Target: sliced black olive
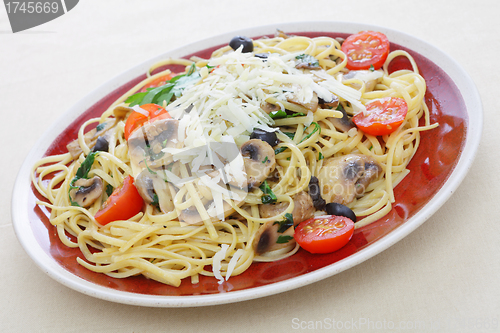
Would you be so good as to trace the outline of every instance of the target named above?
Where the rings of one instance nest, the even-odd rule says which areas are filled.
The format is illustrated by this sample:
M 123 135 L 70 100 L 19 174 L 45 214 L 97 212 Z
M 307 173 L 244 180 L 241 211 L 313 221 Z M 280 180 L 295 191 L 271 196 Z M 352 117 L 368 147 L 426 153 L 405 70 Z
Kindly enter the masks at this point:
M 109 148 L 109 144 L 107 140 L 103 136 L 99 136 L 94 147 L 92 151 L 94 152 L 101 151 L 108 152 Z
M 326 205 L 326 210 L 327 214 L 331 215 L 342 216 L 346 217 L 350 219 L 355 223 L 357 219 L 356 216 L 352 210 L 346 206 L 338 203 L 330 203 Z
M 263 59 L 264 61 L 269 57 L 269 53 L 259 53 L 255 54 L 255 58 L 256 57 Z
M 253 52 L 253 41 L 249 38 L 245 36 L 236 36 L 230 40 L 229 46 L 234 50 L 236 50 L 241 46 L 243 46 L 242 52 L 245 53 Z
M 257 128 L 256 127 L 252 133 L 251 132 L 250 139 L 259 139 L 268 143 L 272 147 L 276 146 L 279 142 L 279 140 L 275 132 L 267 132 L 261 129 Z

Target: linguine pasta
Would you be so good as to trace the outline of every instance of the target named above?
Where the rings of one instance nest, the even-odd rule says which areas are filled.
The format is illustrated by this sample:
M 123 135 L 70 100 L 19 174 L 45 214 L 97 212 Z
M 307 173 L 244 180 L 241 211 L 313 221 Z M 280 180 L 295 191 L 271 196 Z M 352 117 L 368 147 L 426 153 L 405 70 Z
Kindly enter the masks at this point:
M 393 189 L 410 171 L 406 168 L 419 146 L 420 132 L 434 128 L 438 124 L 430 124 L 429 111 L 424 101 L 426 85 L 411 55 L 403 51 L 391 51 L 381 70 L 371 70 L 352 76 L 346 66 L 347 59 L 338 40 L 326 37 L 282 36 L 253 40 L 254 53 L 243 53 L 228 46 L 216 50 L 210 59 L 168 59 L 152 66 L 147 78 L 115 101 L 99 118 L 89 119 L 81 127 L 69 153 L 45 157 L 33 166 L 32 181 L 36 190 L 47 199 L 36 203 L 50 208 L 50 220 L 64 245 L 81 249 L 79 263 L 90 270 L 118 278 L 140 275 L 173 286 L 179 286 L 183 278 L 197 284 L 200 275 L 214 276 L 221 281 L 242 273 L 255 261 L 275 261 L 292 255 L 300 249 L 292 238 L 265 251 L 259 251 L 257 244 L 264 228 L 295 213 L 301 204 L 296 198 L 309 195 L 311 179 L 315 178 L 325 186 L 324 173 L 332 159 L 347 156 L 362 156 L 378 166 L 379 171 L 360 194 L 344 202 L 359 218 L 354 227 L 359 228 L 374 222 L 389 212 L 395 199 Z M 168 69 L 153 73 L 172 64 L 183 65 L 192 78 L 163 105 L 172 118 L 168 124 L 175 124 L 175 134 L 162 141 L 160 150 L 156 150 L 146 136 L 146 145 L 136 145 L 132 140 L 144 138 L 139 130 L 126 139 L 126 123 L 132 112 L 145 112 L 128 101 L 144 87 L 170 73 Z M 342 130 L 336 121 L 366 111 L 365 104 L 384 97 L 400 97 L 408 104 L 408 112 L 401 126 L 389 135 L 372 136 L 353 126 Z M 154 186 L 156 201 L 144 203 L 142 210 L 129 218 L 101 225 L 94 218 L 114 189 L 120 188 L 127 176 L 139 179 L 145 175 Z M 252 185 L 242 168 L 245 162 L 239 151 L 249 141 L 254 128 L 275 134 L 279 141 L 273 148 L 274 154 L 257 166 L 258 170 L 273 158 L 274 166 L 263 182 Z M 88 162 L 89 154 L 93 157 L 84 179 L 101 178 L 103 190 L 90 206 L 75 205 L 71 192 L 76 186 L 75 178 Z M 408 58 L 413 69 L 388 73 L 388 64 L 399 55 Z M 332 94 L 338 104 L 333 108 L 326 107 L 327 102 L 311 108 L 310 103 L 315 98 L 325 102 Z M 105 137 L 109 144 L 106 150 L 94 150 L 99 137 Z M 210 154 L 207 148 L 220 143 L 218 154 Z M 293 236 L 293 226 L 277 236 Z M 318 64 L 300 66 L 300 59 Z M 265 203 L 271 193 L 275 197 L 272 204 Z M 314 208 L 314 215 L 325 215 L 324 211 Z M 214 156 L 224 163 L 218 169 Z M 271 213 L 265 213 L 264 205 L 271 207 Z M 234 152 L 225 157 L 221 150 Z M 263 106 L 275 107 L 268 113 Z M 97 129 L 89 131 L 96 123 Z

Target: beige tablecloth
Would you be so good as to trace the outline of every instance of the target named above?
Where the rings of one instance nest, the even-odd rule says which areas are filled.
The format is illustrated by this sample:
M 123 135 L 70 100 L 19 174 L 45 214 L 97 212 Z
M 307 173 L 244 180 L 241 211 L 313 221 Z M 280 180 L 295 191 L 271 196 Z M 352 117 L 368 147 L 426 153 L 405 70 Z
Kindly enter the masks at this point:
M 0 202 L 0 331 L 11 332 L 144 332 L 149 331 L 170 332 L 282 332 L 311 330 L 322 322 L 322 330 L 353 331 L 414 331 L 419 332 L 500 331 L 499 244 L 499 149 L 493 144 L 500 142 L 499 90 L 500 6 L 498 0 L 454 1 L 427 0 L 413 1 L 366 0 L 348 1 L 322 0 L 313 1 L 200 1 L 82 0 L 75 8 L 60 18 L 21 33 L 12 34 L 5 11 L 0 8 L 0 153 L 2 164 Z M 148 308 L 117 304 L 86 296 L 59 284 L 46 275 L 32 262 L 16 239 L 11 220 L 11 194 L 18 169 L 35 142 L 62 113 L 97 86 L 125 70 L 158 54 L 190 42 L 233 30 L 265 24 L 313 20 L 341 20 L 379 25 L 405 32 L 436 45 L 459 62 L 475 81 L 482 97 L 485 118 L 483 138 L 470 172 L 451 199 L 417 230 L 384 252 L 357 266 L 325 280 L 288 292 L 240 303 L 198 308 Z

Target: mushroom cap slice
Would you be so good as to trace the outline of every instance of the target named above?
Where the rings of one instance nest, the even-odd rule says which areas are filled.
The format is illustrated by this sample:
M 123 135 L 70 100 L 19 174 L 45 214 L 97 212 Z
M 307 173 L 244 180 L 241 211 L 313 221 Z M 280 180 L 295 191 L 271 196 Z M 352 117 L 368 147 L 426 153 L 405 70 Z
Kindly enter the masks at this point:
M 178 139 L 178 131 L 179 121 L 174 119 L 162 119 L 146 123 L 141 127 L 133 132 L 128 139 L 129 152 L 133 173 L 135 177 L 144 169 L 148 168 L 160 168 L 164 165 L 171 163 L 173 159 L 171 154 L 163 153 L 161 149 L 168 148 L 179 148 L 182 144 Z
M 343 132 L 347 132 L 352 128 L 356 127 L 350 116 L 346 113 L 346 111 L 342 108 L 340 111 L 342 112 L 343 116 L 342 118 L 338 118 L 328 117 L 327 119 L 333 124 L 336 129 Z
M 273 221 L 266 223 L 260 227 L 255 236 L 252 246 L 256 254 L 258 255 L 274 251 L 281 250 L 291 249 L 295 246 L 296 242 L 293 238 L 285 243 L 277 243 L 278 237 L 281 236 L 289 236 L 293 237 L 294 231 L 294 227 L 292 226 L 282 233 L 278 233 L 279 225 Z
M 326 159 L 318 175 L 318 177 L 322 197 L 328 203 L 334 202 L 346 205 L 354 200 L 355 197 L 363 193 L 368 183 L 376 179 L 382 170 L 377 161 L 370 157 L 364 155 L 354 154 L 349 154 L 344 156 L 330 158 Z M 370 167 L 365 167 L 365 165 L 370 165 Z M 361 180 L 362 184 L 357 182 Z
M 297 225 L 301 222 L 313 217 L 315 210 L 311 196 L 307 192 L 302 191 L 293 196 L 294 208 L 292 213 L 294 225 Z M 268 218 L 274 216 L 278 217 L 285 211 L 289 204 L 285 202 L 274 204 L 265 204 L 259 205 L 259 212 L 261 218 Z
M 365 83 L 365 92 L 369 92 L 373 91 L 378 83 L 380 82 L 383 75 L 382 71 L 378 70 L 377 71 L 367 70 L 352 70 L 343 76 L 342 80 L 345 81 L 354 79 Z M 358 83 L 350 83 L 349 85 L 358 91 L 362 86 Z
M 274 171 L 276 164 L 275 153 L 272 147 L 266 142 L 259 139 L 251 139 L 243 144 L 240 149 L 242 155 L 244 159 L 244 165 L 247 176 L 249 189 L 260 186 L 269 175 Z
M 170 183 L 168 183 L 156 173 L 151 173 L 148 169 L 144 169 L 135 179 L 135 185 L 139 193 L 146 203 L 151 204 L 155 202 L 155 195 L 156 195 L 159 208 L 164 213 L 172 212 L 175 208 L 173 202 L 173 198 L 176 193 L 175 187 Z
M 72 189 L 69 193 L 72 199 L 72 201 L 76 202 L 79 206 L 86 208 L 93 204 L 97 199 L 101 197 L 103 190 L 103 182 L 101 178 L 97 176 L 93 176 L 95 177 L 89 179 L 81 178 L 76 181 L 73 185 L 78 188 Z

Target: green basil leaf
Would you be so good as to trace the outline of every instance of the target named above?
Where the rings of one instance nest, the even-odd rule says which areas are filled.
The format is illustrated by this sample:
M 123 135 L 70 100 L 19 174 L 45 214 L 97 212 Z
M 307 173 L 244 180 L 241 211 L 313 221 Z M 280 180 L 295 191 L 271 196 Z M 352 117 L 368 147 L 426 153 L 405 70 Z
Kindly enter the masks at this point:
M 141 92 L 137 93 L 128 97 L 125 101 L 125 103 L 129 103 L 130 108 L 131 107 L 137 105 L 142 105 L 141 102 L 143 99 L 148 93 L 149 92 Z
M 78 169 L 72 182 L 73 185 L 76 180 L 77 180 L 81 178 L 88 178 L 88 174 L 94 162 L 95 158 L 95 156 L 99 153 L 97 152 L 90 152 L 82 163 Z
M 196 68 L 195 64 L 193 62 L 187 74 L 178 75 L 174 77 L 161 86 L 153 88 L 148 88 L 146 92 L 139 92 L 128 97 L 125 101 L 129 106 L 142 105 L 152 103 L 162 105 L 165 101 L 168 106 L 175 94 L 176 97 L 180 97 L 183 91 L 197 83 L 202 78 Z
M 111 196 L 112 192 L 113 194 L 114 189 L 112 185 L 108 184 L 107 183 L 106 189 L 106 193 L 108 197 Z
M 90 171 L 95 160 L 95 156 L 97 156 L 99 152 L 90 152 L 77 170 L 75 174 L 75 176 L 72 180 L 69 185 L 68 194 L 69 199 L 72 206 L 80 206 L 79 204 L 73 201 L 70 194 L 71 190 L 75 189 L 79 189 L 79 187 L 78 186 L 74 186 L 74 183 L 78 180 L 82 178 L 87 179 L 89 171 Z
M 271 203 L 275 203 L 277 201 L 277 197 L 276 196 L 272 191 L 270 187 L 267 182 L 268 181 L 264 181 L 259 187 L 263 193 L 262 197 L 261 198 L 262 203 L 267 204 Z
M 286 213 L 285 216 L 284 220 L 274 222 L 273 225 L 278 224 L 279 226 L 277 231 L 279 232 L 277 233 L 282 233 L 284 232 L 294 225 L 293 216 L 291 213 Z
M 277 240 L 276 243 L 282 244 L 287 243 L 291 240 L 293 239 L 293 237 L 288 235 L 280 235 Z
M 285 111 L 283 110 L 276 110 L 278 111 L 273 111 L 269 113 L 269 115 L 272 119 L 276 119 L 285 118 L 287 115 Z

